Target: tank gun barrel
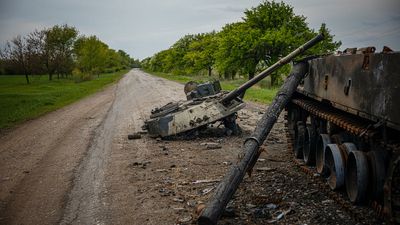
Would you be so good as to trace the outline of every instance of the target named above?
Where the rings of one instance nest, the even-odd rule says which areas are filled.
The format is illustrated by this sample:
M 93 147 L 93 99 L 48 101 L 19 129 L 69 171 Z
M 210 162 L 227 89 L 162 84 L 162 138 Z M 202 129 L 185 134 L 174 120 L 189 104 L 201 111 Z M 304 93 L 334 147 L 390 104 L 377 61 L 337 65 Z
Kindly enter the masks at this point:
M 321 33 L 298 48 L 271 66 L 266 69 L 250 80 L 243 84 L 241 86 L 229 93 L 221 99 L 222 103 L 226 104 L 246 91 L 246 90 L 260 81 L 282 66 L 286 64 L 299 55 L 305 51 L 312 47 L 319 42 L 324 39 L 324 35 Z

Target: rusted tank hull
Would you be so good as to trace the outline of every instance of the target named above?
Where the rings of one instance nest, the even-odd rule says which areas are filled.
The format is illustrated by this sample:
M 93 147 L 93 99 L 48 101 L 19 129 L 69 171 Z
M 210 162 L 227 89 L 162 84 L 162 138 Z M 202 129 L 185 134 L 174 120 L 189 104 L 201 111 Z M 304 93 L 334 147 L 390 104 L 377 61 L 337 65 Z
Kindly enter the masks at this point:
M 335 107 L 350 113 L 376 122 L 381 121 L 385 121 L 388 126 L 400 131 L 400 106 L 399 102 L 400 98 L 400 52 L 394 53 L 377 53 L 330 56 L 311 60 L 309 74 L 304 80 L 304 85 L 299 88 L 298 92 L 320 101 L 327 101 Z
M 400 109 L 400 52 L 390 52 L 374 53 L 364 49 L 375 49 L 371 47 L 343 54 L 324 56 L 309 60 L 309 73 L 298 88 L 294 98 L 288 106 L 287 125 L 295 157 L 305 161 L 306 165 L 316 166 L 318 173 L 327 180 L 330 188 L 336 191 L 345 190 L 348 201 L 357 204 L 370 204 L 376 211 L 378 216 L 386 219 L 389 223 L 400 224 Z

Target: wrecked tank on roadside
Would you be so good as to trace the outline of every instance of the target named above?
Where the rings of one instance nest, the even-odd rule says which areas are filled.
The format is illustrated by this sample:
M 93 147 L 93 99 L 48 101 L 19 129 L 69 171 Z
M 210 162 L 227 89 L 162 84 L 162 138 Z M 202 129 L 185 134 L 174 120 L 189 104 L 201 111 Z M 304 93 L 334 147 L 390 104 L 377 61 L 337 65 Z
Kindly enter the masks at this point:
M 225 126 L 225 132 L 228 134 L 239 134 L 241 131 L 240 127 L 236 124 L 237 112 L 245 106 L 245 103 L 239 98 L 235 98 L 228 102 L 223 102 L 223 98 L 229 92 L 222 91 L 219 81 L 211 81 L 201 84 L 191 81 L 184 86 L 184 91 L 186 95 L 187 101 L 171 102 L 159 108 L 156 108 L 151 111 L 150 119 L 145 121 L 144 129 L 148 131 L 149 135 L 153 137 L 166 137 L 194 130 L 198 128 L 205 127 L 209 124 L 220 122 Z
M 149 119 L 145 121 L 144 129 L 147 130 L 149 135 L 153 137 L 166 137 L 190 131 L 201 128 L 213 123 L 220 121 L 224 124 L 227 132 L 235 134 L 240 133 L 240 129 L 236 122 L 237 113 L 240 109 L 244 108 L 245 104 L 242 100 L 246 90 L 253 86 L 264 78 L 272 73 L 282 66 L 286 64 L 309 48 L 323 39 L 322 33 L 316 37 L 291 53 L 286 57 L 260 73 L 259 74 L 236 89 L 230 92 L 221 91 L 219 81 L 209 82 L 199 85 L 194 82 L 190 82 L 185 85 L 185 91 L 188 101 L 172 102 L 160 108 L 153 109 Z

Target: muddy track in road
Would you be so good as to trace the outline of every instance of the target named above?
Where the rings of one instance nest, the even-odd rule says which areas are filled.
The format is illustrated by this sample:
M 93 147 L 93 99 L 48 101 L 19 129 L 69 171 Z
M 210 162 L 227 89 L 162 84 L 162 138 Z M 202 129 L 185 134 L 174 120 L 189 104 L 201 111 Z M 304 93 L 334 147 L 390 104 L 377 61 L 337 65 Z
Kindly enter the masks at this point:
M 171 101 L 184 99 L 183 85 L 146 74 L 139 70 L 132 70 L 122 78 L 118 84 L 71 105 L 21 125 L 0 138 L 0 224 L 188 224 L 196 222 L 195 208 L 210 197 L 218 182 L 233 163 L 237 162 L 237 156 L 245 138 L 251 133 L 265 109 L 263 105 L 249 104 L 239 112 L 238 122 L 244 131 L 240 136 L 225 136 L 223 129 L 216 126 L 207 130 L 194 139 L 186 140 L 179 137 L 171 140 L 159 140 L 143 135 L 141 139 L 128 140 L 126 135 L 139 131 L 152 108 L 161 106 Z M 261 154 L 261 159 L 255 166 L 252 177 L 246 177 L 229 205 L 231 212 L 229 216 L 221 219 L 220 224 L 265 224 L 272 221 L 283 212 L 289 212 L 275 222 L 282 224 L 355 224 L 356 222 L 325 196 L 319 192 L 315 185 L 291 165 L 284 129 L 283 119 L 280 118 L 266 141 L 266 151 Z M 207 148 L 207 142 L 220 147 L 211 149 Z M 271 208 L 265 208 L 271 204 L 275 205 Z

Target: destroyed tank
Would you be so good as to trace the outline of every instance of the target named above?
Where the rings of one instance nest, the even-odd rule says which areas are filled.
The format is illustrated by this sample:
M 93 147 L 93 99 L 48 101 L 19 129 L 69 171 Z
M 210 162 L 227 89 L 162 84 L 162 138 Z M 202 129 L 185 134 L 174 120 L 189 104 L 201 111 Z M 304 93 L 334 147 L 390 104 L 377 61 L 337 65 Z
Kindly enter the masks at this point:
M 400 224 L 400 56 L 400 52 L 395 52 L 385 46 L 382 52 L 375 53 L 375 47 L 347 49 L 343 52 L 335 54 L 316 57 L 308 60 L 309 66 L 308 75 L 304 78 L 287 107 L 287 126 L 292 143 L 295 157 L 302 160 L 307 165 L 313 168 L 324 178 L 332 191 L 343 192 L 350 202 L 359 205 L 370 205 L 380 217 L 384 218 L 391 223 Z
M 188 101 L 172 102 L 160 108 L 153 109 L 150 116 L 150 119 L 146 120 L 143 128 L 148 131 L 148 134 L 153 137 L 166 137 L 190 131 L 221 121 L 224 125 L 228 133 L 240 133 L 240 129 L 236 122 L 237 112 L 246 105 L 241 98 L 244 95 L 245 91 L 282 66 L 288 63 L 293 59 L 323 39 L 322 33 L 291 53 L 286 57 L 260 73 L 256 76 L 231 92 L 222 92 L 218 81 L 214 81 L 199 85 L 194 82 L 190 82 L 185 85 L 185 91 Z
M 151 111 L 150 119 L 146 120 L 144 128 L 151 137 L 167 137 L 191 131 L 195 131 L 199 128 L 205 127 L 210 124 L 220 121 L 224 124 L 227 133 L 232 134 L 230 133 L 236 134 L 240 133 L 240 129 L 236 122 L 237 112 L 245 106 L 245 103 L 239 98 L 235 98 L 225 105 L 222 101 L 227 92 L 221 90 L 219 81 L 211 81 L 201 84 L 191 81 L 184 86 L 184 90 L 187 98 L 187 101 L 171 102 L 159 108 L 156 108 Z

